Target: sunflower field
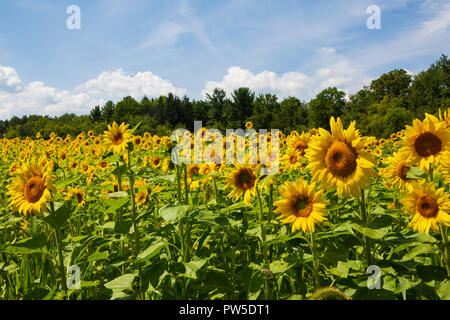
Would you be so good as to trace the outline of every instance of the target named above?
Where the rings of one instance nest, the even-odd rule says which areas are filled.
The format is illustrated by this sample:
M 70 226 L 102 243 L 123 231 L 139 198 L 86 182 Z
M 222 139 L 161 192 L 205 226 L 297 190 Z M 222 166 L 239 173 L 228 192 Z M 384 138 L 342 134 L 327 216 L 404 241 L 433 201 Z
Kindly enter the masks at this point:
M 279 171 L 272 175 L 261 175 L 261 164 L 223 164 L 212 162 L 174 165 L 171 155 L 176 142 L 166 135 L 161 137 L 147 133 L 139 136 L 127 125 L 114 123 L 100 136 L 90 131 L 76 136 L 57 137 L 53 132 L 49 138 L 1 139 L 0 248 L 0 299 L 14 300 L 27 299 L 127 299 L 150 300 L 175 299 L 211 300 L 219 299 L 268 300 L 349 299 L 450 300 L 450 270 L 448 228 L 450 224 L 450 109 L 437 116 L 426 114 L 423 121 L 418 119 L 386 140 L 361 136 L 354 121 L 346 129 L 339 118 L 330 118 L 330 131 L 320 128 L 300 133 L 296 131 L 280 135 Z

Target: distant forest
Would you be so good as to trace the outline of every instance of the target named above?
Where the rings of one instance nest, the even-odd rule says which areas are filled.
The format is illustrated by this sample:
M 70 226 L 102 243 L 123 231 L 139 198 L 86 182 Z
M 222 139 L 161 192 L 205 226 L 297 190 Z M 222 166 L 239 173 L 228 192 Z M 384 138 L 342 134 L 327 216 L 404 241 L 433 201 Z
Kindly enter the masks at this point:
M 344 92 L 332 87 L 325 89 L 309 102 L 301 101 L 294 97 L 288 97 L 280 101 L 275 94 L 257 94 L 248 88 L 238 88 L 232 92 L 230 99 L 224 90 L 217 88 L 203 100 L 192 100 L 186 96 L 180 97 L 170 94 L 151 99 L 144 97 L 140 102 L 128 96 L 115 104 L 111 101 L 102 106 L 94 106 L 89 115 L 64 114 L 58 117 L 32 115 L 14 118 L 0 122 L 0 135 L 7 138 L 34 136 L 40 131 L 42 137 L 47 138 L 52 131 L 59 136 L 64 137 L 68 134 L 74 136 L 83 131 L 91 130 L 101 134 L 113 121 L 130 123 L 130 127 L 142 122 L 135 134 L 141 134 L 146 131 L 159 135 L 170 135 L 173 129 L 186 128 L 192 131 L 195 120 L 201 120 L 205 126 L 222 130 L 244 128 L 246 122 L 251 121 L 255 129 L 279 129 L 285 133 L 295 130 L 300 131 L 320 127 L 329 128 L 329 117 L 339 115 L 347 126 L 352 120 L 357 120 L 357 126 L 363 134 L 379 137 L 388 137 L 391 133 L 401 130 L 415 118 L 424 119 L 424 113 L 437 114 L 440 107 L 441 111 L 450 107 L 450 64 L 447 56 L 443 55 L 426 70 L 412 77 L 404 69 L 396 69 L 382 75 L 346 100 Z

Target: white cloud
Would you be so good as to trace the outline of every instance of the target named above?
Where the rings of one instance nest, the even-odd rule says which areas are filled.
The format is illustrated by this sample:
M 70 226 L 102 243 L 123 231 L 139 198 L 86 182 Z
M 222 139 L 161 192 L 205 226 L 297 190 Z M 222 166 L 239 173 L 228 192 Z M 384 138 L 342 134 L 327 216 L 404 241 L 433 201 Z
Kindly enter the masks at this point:
M 229 68 L 227 74 L 223 77 L 221 81 L 208 81 L 205 86 L 202 92 L 203 97 L 207 93 L 211 93 L 216 87 L 224 89 L 229 96 L 234 89 L 241 87 L 247 87 L 259 93 L 277 93 L 280 97 L 295 96 L 304 100 L 308 100 L 312 98 L 321 91 L 329 87 L 335 87 L 348 93 L 354 93 L 370 82 L 371 78 L 365 74 L 364 68 L 357 66 L 343 56 L 338 54 L 334 48 L 325 47 L 317 50 L 317 54 L 313 63 L 316 67 L 315 71 L 310 75 L 297 71 L 289 72 L 278 75 L 271 71 L 264 71 L 255 74 L 250 71 L 236 66 Z
M 161 78 L 149 72 L 139 72 L 134 75 L 128 75 L 121 69 L 109 72 L 102 72 L 99 76 L 84 83 L 69 91 L 46 86 L 43 82 L 39 81 L 23 84 L 18 74 L 13 68 L 0 66 L 0 119 L 6 119 L 15 115 L 19 116 L 27 114 L 58 115 L 65 113 L 86 114 L 96 105 L 102 105 L 108 100 L 117 101 L 128 95 L 140 100 L 145 95 L 149 97 L 169 94 L 169 92 L 180 96 L 186 94 L 186 89 L 177 88 L 169 81 Z

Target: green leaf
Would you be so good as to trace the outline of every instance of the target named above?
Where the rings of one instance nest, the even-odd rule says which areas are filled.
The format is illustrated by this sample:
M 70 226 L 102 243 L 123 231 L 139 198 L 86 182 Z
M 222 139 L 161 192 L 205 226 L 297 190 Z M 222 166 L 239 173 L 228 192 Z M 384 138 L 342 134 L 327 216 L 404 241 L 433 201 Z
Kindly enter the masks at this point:
M 44 252 L 46 247 L 47 239 L 44 233 L 39 234 L 39 235 L 26 239 L 19 241 L 15 244 L 6 246 L 2 251 L 6 253 L 19 254 L 28 254 L 38 252 Z
M 153 181 L 159 181 L 157 180 L 165 181 L 174 182 L 176 177 L 176 175 L 174 174 L 170 175 L 163 175 L 152 177 L 148 180 Z
M 438 281 L 442 281 L 446 279 L 447 277 L 447 271 L 445 268 L 436 266 L 431 266 L 417 265 L 416 269 L 420 278 L 425 282 L 429 282 L 434 280 Z
M 130 130 L 130 134 L 133 134 L 141 124 L 143 122 L 141 121 Z
M 406 178 L 413 179 L 425 179 L 427 176 L 426 172 L 417 167 L 411 167 L 407 174 Z
M 356 230 L 366 236 L 370 238 L 378 240 L 378 239 L 382 239 L 386 234 L 388 234 L 390 227 L 378 227 L 366 224 L 362 222 L 358 221 L 359 222 L 351 223 L 352 228 Z
M 138 256 L 137 257 L 137 261 L 140 262 L 145 261 L 154 257 L 155 256 L 167 245 L 166 242 L 161 239 L 159 239 L 153 243 L 148 247 L 140 252 Z
M 129 273 L 118 277 L 104 284 L 105 287 L 112 290 L 116 290 L 120 291 L 127 290 L 132 288 L 133 281 L 136 275 L 134 274 Z
M 95 261 L 108 259 L 108 251 L 102 251 L 100 252 L 96 252 L 90 255 L 87 259 L 88 262 L 93 262 Z
M 126 165 L 122 165 L 120 166 L 115 168 L 112 172 L 115 176 L 122 176 L 126 173 L 127 169 L 127 166 Z
M 205 264 L 207 261 L 207 259 L 201 259 L 199 260 L 195 260 L 188 262 L 177 263 L 175 268 L 176 268 L 177 273 L 178 272 L 183 275 L 182 276 L 193 279 L 197 279 L 198 278 L 197 273 L 197 271 L 201 269 Z
M 105 201 L 105 205 L 107 208 L 105 212 L 106 213 L 114 213 L 121 208 L 127 204 L 129 204 L 128 203 L 130 199 L 127 197 L 122 197 L 124 198 L 112 199 L 106 199 Z
M 185 217 L 190 207 L 189 205 L 179 205 L 169 204 L 159 209 L 159 213 L 162 218 L 169 223 L 175 223 L 182 219 L 184 217 Z
M 443 281 L 436 290 L 436 292 L 441 300 L 450 300 L 450 280 L 448 279 L 447 279 Z
M 421 254 L 434 253 L 436 250 L 434 246 L 426 244 L 422 244 L 417 246 L 410 251 L 404 255 L 400 261 L 407 261 L 412 259 Z
M 73 196 L 72 199 L 65 201 L 63 205 L 57 209 L 54 213 L 50 214 L 44 218 L 45 221 L 50 224 L 53 228 L 58 229 L 62 228 L 67 222 L 71 215 L 71 214 L 77 210 L 77 205 L 75 205 L 73 200 L 72 202 Z
M 121 191 L 112 193 L 105 194 L 101 194 L 98 196 L 105 198 L 103 197 L 114 198 L 121 198 L 128 197 L 128 193 L 124 191 Z

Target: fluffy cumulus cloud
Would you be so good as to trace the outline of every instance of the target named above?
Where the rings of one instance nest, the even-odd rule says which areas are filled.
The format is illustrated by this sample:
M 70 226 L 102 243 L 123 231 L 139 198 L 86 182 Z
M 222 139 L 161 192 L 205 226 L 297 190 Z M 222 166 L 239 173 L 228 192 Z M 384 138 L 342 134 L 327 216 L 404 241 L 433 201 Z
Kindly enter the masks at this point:
M 275 93 L 282 97 L 295 96 L 301 99 L 308 100 L 312 98 L 323 89 L 330 87 L 335 87 L 346 92 L 347 94 L 354 93 L 365 85 L 370 83 L 371 79 L 365 72 L 364 68 L 353 64 L 350 60 L 343 56 L 338 54 L 334 48 L 326 47 L 318 49 L 312 64 L 315 67 L 310 74 L 297 71 L 289 72 L 278 75 L 274 72 L 270 71 L 264 71 L 255 74 L 250 71 L 237 66 L 231 67 L 221 81 L 208 81 L 202 91 L 204 97 L 206 93 L 210 93 L 216 88 L 223 88 L 229 95 L 235 89 L 241 87 L 247 87 L 259 93 Z
M 128 75 L 121 69 L 109 72 L 103 72 L 97 77 L 77 86 L 73 91 L 61 90 L 47 86 L 42 82 L 33 82 L 26 84 L 22 82 L 18 74 L 13 68 L 0 66 L 0 119 L 6 119 L 15 115 L 19 116 L 27 114 L 56 115 L 66 113 L 86 114 L 96 105 L 102 105 L 108 100 L 119 101 L 125 96 L 131 96 L 137 99 L 141 99 L 145 95 L 149 97 L 169 94 L 171 92 L 180 96 L 186 94 L 186 89 L 177 88 L 169 81 L 161 78 L 149 72 L 139 72 L 133 75 Z

